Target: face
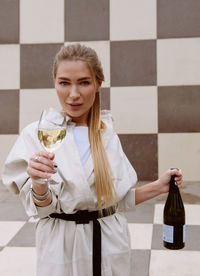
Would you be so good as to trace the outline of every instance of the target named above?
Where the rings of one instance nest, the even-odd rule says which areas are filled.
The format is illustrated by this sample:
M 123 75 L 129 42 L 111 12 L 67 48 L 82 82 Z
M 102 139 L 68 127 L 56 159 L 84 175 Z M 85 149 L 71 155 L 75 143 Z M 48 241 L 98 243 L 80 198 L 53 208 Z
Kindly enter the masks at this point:
M 99 90 L 100 86 L 93 78 L 89 68 L 85 62 L 81 61 L 62 61 L 59 65 L 57 71 L 55 82 L 55 86 L 59 100 L 63 110 L 68 114 L 77 125 L 87 125 L 87 120 L 89 111 L 93 104 L 95 99 L 95 93 Z

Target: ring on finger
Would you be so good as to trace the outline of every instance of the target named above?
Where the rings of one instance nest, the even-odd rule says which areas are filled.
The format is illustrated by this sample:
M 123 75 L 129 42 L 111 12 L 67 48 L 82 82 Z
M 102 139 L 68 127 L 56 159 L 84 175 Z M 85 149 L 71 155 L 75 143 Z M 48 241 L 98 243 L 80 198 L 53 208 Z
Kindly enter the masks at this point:
M 38 155 L 34 158 L 35 162 L 39 162 L 39 157 L 41 156 Z

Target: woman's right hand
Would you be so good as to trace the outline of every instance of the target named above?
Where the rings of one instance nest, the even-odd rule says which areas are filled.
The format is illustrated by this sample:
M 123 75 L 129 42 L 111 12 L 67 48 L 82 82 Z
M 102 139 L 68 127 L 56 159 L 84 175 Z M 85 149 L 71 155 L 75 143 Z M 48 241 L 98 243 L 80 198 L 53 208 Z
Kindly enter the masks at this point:
M 57 167 L 54 161 L 53 162 L 55 155 L 54 153 L 50 153 L 46 151 L 42 151 L 38 153 L 36 153 L 30 157 L 28 164 L 27 171 L 28 174 L 32 180 L 33 181 L 39 178 L 47 179 L 51 177 L 52 174 L 56 173 L 56 169 Z
M 27 171 L 28 174 L 32 180 L 32 188 L 34 192 L 33 200 L 36 205 L 41 207 L 48 206 L 52 201 L 52 194 L 48 187 L 48 182 L 44 180 L 44 185 L 35 181 L 40 178 L 45 179 L 46 179 L 50 178 L 53 173 L 56 173 L 56 167 L 57 167 L 54 161 L 53 161 L 55 156 L 53 153 L 49 153 L 45 151 L 40 151 L 42 152 L 37 153 L 30 157 L 28 164 Z M 42 197 L 47 194 L 47 198 L 41 200 L 41 196 Z

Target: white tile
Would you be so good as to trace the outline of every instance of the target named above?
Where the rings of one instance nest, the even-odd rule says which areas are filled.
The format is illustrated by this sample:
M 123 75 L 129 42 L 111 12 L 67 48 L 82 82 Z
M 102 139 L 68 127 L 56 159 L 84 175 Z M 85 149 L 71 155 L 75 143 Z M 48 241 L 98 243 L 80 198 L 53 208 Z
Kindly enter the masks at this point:
M 39 43 L 64 42 L 64 0 L 41 0 L 43 1 L 37 0 L 20 0 L 20 43 Z
M 16 234 L 22 227 L 25 223 L 26 222 L 14 221 L 0 221 L 0 246 L 6 246 L 7 244 Z M 1 264 L 0 266 L 1 268 Z
M 162 39 L 157 41 L 157 65 L 158 85 L 193 85 L 200 84 L 200 50 L 199 52 L 200 46 L 200 38 L 188 38 L 186 39 Z
M 154 224 L 163 224 L 163 216 L 164 204 L 155 204 L 154 215 Z
M 20 54 L 19 45 L 7 45 L 3 44 L 5 45 L 0 45 L 0 89 L 19 89 L 19 83 L 20 63 Z
M 18 135 L 0 135 L 0 150 L 1 154 L 0 163 L 0 172 L 2 172 L 3 166 L 8 155 L 17 138 L 18 138 Z
M 183 177 L 184 181 L 200 181 L 200 171 L 199 167 L 200 161 L 200 133 L 174 133 L 172 134 L 158 134 L 158 159 L 159 175 L 163 174 L 167 169 L 172 167 L 181 168 L 183 172 Z
M 151 253 L 150 263 L 149 276 L 199 276 L 200 274 L 200 252 L 198 251 L 183 251 L 173 250 L 175 251 L 169 250 L 152 250 Z
M 200 225 L 200 205 L 188 204 L 184 204 L 185 209 L 186 225 Z M 163 216 L 164 204 L 157 204 L 155 205 L 154 218 L 154 224 L 162 224 L 163 222 Z
M 189 225 L 200 225 L 200 205 L 185 204 L 185 208 L 186 220 L 186 224 Z
M 22 130 L 25 126 L 34 121 L 35 121 L 39 120 L 43 109 L 49 107 L 53 107 L 60 110 L 60 106 L 55 89 L 22 89 L 24 90 L 20 90 L 20 130 Z
M 128 224 L 131 240 L 131 248 L 134 249 L 151 249 L 152 236 L 153 226 L 152 224 L 142 224 L 130 223 Z
M 13 275 L 18 276 L 35 276 L 36 274 L 36 255 L 35 248 L 23 247 L 8 247 L 0 251 L 0 275 L 5 276 L 9 276 Z
M 151 39 L 156 38 L 156 0 L 110 0 L 110 40 L 123 40 L 144 39 Z
M 115 130 L 119 133 L 157 133 L 158 126 L 157 125 L 157 88 L 152 86 L 153 87 L 112 87 L 110 96 L 111 98 L 111 110 L 114 120 Z
M 105 78 L 105 82 L 102 83 L 102 87 L 109 87 L 110 85 L 110 42 L 108 41 L 81 41 L 77 43 L 79 43 L 92 48 L 96 51 L 99 58 L 102 64 L 102 66 Z M 69 45 L 78 42 L 65 42 L 65 45 Z

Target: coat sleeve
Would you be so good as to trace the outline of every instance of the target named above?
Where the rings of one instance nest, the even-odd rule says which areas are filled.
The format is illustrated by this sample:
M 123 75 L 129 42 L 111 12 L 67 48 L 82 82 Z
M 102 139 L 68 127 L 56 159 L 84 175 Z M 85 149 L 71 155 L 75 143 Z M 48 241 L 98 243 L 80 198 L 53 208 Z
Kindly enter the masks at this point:
M 128 189 L 125 195 L 122 199 L 118 204 L 118 211 L 121 212 L 126 212 L 133 211 L 135 208 L 135 187 L 134 187 L 137 182 L 137 175 L 134 169 L 127 158 L 125 154 L 124 155 L 124 161 L 126 165 L 128 177 L 129 179 L 129 184 Z
M 45 207 L 40 207 L 36 206 L 32 199 L 31 190 L 32 182 L 29 176 L 26 171 L 28 163 L 30 156 L 37 152 L 41 150 L 40 145 L 37 139 L 37 134 L 34 127 L 34 124 L 31 124 L 23 130 L 21 134 L 14 145 L 9 154 L 4 165 L 2 176 L 2 182 L 8 189 L 16 194 L 18 194 L 25 208 L 26 213 L 30 216 L 40 217 L 44 217 L 55 211 L 57 202 L 57 197 L 53 188 L 51 188 L 52 192 L 52 200 L 51 204 Z

